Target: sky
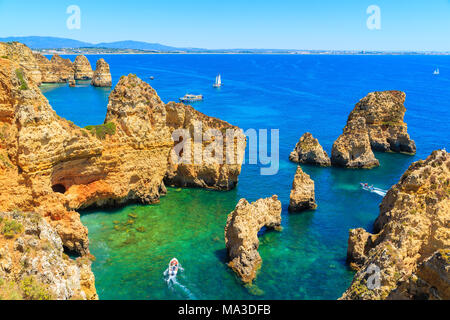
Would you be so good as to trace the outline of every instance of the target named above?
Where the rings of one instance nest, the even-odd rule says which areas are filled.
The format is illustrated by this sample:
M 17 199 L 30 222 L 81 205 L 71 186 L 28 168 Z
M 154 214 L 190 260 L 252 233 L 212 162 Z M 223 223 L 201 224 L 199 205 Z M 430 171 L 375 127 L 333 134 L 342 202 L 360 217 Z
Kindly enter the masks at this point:
M 450 0 L 308 0 L 222 0 L 129 0 L 125 1 L 85 0 L 32 1 L 0 0 L 0 37 L 15 36 L 55 36 L 96 43 L 126 40 L 153 42 L 179 47 L 193 47 L 213 49 L 250 48 L 324 50 L 406 50 L 429 51 L 450 51 Z M 66 12 L 69 5 L 78 5 L 80 12 L 80 29 L 68 29 L 66 22 L 70 15 Z M 367 21 L 373 15 L 366 12 L 370 5 L 376 5 L 380 10 L 380 29 L 368 29 Z

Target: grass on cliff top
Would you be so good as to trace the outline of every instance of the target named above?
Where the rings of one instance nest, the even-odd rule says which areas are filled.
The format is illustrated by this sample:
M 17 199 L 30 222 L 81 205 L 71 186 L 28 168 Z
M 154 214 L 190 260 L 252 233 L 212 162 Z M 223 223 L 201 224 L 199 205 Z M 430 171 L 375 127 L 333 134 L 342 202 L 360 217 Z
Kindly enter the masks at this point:
M 21 90 L 27 90 L 29 89 L 27 84 L 24 78 L 24 75 L 23 70 L 19 69 L 16 69 L 15 73 L 19 80 L 21 84 L 22 85 L 18 88 Z
M 6 219 L 0 218 L 0 233 L 3 235 L 7 238 L 12 238 L 21 233 L 24 229 L 23 225 L 15 220 Z
M 100 125 L 91 125 L 84 128 L 90 132 L 90 133 L 94 135 L 99 139 L 104 140 L 106 137 L 106 135 L 114 135 L 116 132 L 116 124 L 112 122 L 108 122 L 108 123 Z
M 48 290 L 47 286 L 38 282 L 33 276 L 26 276 L 20 282 L 8 281 L 0 278 L 0 300 L 53 300 L 54 298 L 52 294 Z

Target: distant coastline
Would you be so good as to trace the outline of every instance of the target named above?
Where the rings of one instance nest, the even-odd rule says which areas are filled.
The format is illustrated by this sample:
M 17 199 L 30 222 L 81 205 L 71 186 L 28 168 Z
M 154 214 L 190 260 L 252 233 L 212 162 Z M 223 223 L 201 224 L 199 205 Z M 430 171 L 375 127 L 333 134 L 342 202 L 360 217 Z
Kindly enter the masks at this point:
M 174 55 L 178 54 L 183 55 L 240 55 L 248 54 L 257 55 L 362 55 L 368 56 L 379 55 L 422 55 L 445 56 L 449 56 L 450 52 L 372 52 L 361 52 L 339 51 L 326 51 L 322 52 L 310 51 L 288 52 L 242 51 L 233 52 L 227 51 L 222 52 L 218 51 L 173 52 L 167 51 L 154 52 L 150 51 L 138 52 L 140 51 L 121 51 L 119 50 L 114 52 L 110 51 L 101 51 L 95 52 L 78 50 L 74 51 L 68 50 L 60 51 L 62 50 L 53 50 L 33 50 L 33 52 L 40 53 L 44 55 L 51 55 L 55 54 L 64 55 L 138 55 L 154 55 L 167 54 Z
M 432 51 L 406 50 L 402 51 L 388 50 L 334 50 L 290 49 L 245 49 L 241 48 L 233 49 L 213 49 L 186 47 L 177 47 L 167 46 L 162 44 L 128 40 L 124 41 L 106 42 L 96 44 L 65 38 L 33 36 L 27 37 L 12 37 L 0 38 L 0 42 L 11 42 L 15 41 L 23 43 L 29 47 L 34 51 L 46 55 L 50 55 L 57 54 L 62 55 L 119 54 L 259 54 L 310 55 L 450 55 L 450 51 Z

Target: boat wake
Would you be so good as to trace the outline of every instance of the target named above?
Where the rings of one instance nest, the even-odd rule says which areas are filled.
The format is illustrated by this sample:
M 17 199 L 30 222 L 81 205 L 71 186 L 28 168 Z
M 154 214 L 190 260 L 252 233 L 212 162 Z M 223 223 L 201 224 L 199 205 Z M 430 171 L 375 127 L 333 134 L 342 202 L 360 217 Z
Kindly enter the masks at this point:
M 169 268 L 165 270 L 164 275 L 164 280 L 165 280 L 167 284 L 169 289 L 175 292 L 178 291 L 182 293 L 187 299 L 193 300 L 197 300 L 197 299 L 193 293 L 185 286 L 178 282 L 177 275 L 178 274 L 171 274 Z
M 376 188 L 374 188 L 371 192 L 379 195 L 383 197 L 386 196 L 387 192 L 387 191 L 382 189 Z
M 362 189 L 369 192 L 374 193 L 383 197 L 386 196 L 387 192 L 387 190 L 385 190 L 371 186 L 369 186 L 366 184 L 361 183 Z

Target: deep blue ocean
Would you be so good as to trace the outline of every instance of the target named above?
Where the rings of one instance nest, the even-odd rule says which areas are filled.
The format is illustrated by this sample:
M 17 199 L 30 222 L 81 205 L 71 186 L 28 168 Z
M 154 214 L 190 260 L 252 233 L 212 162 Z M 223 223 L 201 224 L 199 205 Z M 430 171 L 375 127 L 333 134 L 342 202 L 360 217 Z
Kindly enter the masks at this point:
M 193 104 L 196 109 L 208 115 L 220 118 L 244 129 L 280 129 L 279 172 L 272 176 L 260 176 L 260 165 L 244 165 L 237 189 L 227 192 L 220 192 L 195 189 L 170 189 L 160 204 L 149 206 L 132 205 L 112 210 L 82 212 L 82 222 L 89 228 L 90 248 L 96 259 L 93 266 L 98 294 L 103 299 L 338 299 L 350 284 L 354 274 L 345 263 L 349 228 L 363 227 L 371 232 L 382 197 L 359 189 L 359 182 L 366 182 L 386 190 L 396 183 L 411 163 L 427 157 L 434 149 L 450 148 L 450 56 L 290 55 L 196 55 L 157 54 L 153 55 L 101 55 L 110 64 L 114 85 L 122 75 L 133 73 L 154 87 L 164 102 L 175 101 L 187 93 L 204 95 L 205 101 Z M 315 182 L 317 210 L 298 214 L 289 214 L 287 210 L 296 164 L 289 162 L 288 157 L 301 135 L 309 130 L 329 154 L 334 140 L 339 136 L 354 105 L 370 91 L 399 90 L 406 92 L 406 118 L 409 135 L 416 141 L 417 152 L 415 156 L 387 153 L 375 153 L 382 166 L 371 170 L 353 170 L 302 166 Z M 226 265 L 224 230 L 227 217 L 241 197 L 252 201 L 277 194 L 283 205 L 282 219 L 283 232 L 261 232 L 259 251 L 263 260 L 257 279 L 252 287 L 244 287 Z M 110 89 L 95 88 L 86 83 L 79 83 L 75 89 L 64 85 L 43 85 L 42 90 L 58 114 L 82 127 L 103 123 Z M 162 277 L 170 259 L 176 255 L 185 270 L 178 278 L 178 284 L 169 288 Z M 215 90 L 212 85 L 218 72 L 222 75 L 223 87 Z M 99 56 L 92 55 L 88 57 L 93 67 Z M 432 75 L 436 68 L 440 68 L 440 76 Z

